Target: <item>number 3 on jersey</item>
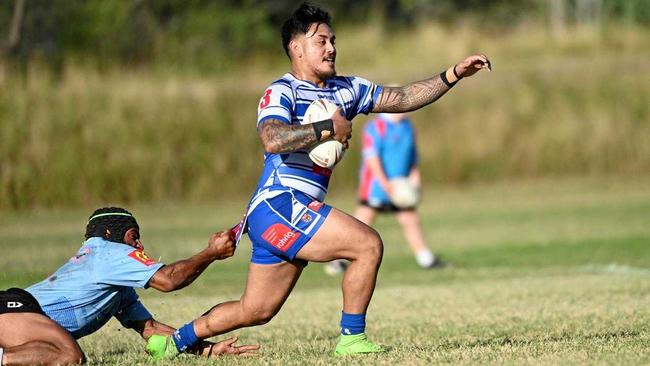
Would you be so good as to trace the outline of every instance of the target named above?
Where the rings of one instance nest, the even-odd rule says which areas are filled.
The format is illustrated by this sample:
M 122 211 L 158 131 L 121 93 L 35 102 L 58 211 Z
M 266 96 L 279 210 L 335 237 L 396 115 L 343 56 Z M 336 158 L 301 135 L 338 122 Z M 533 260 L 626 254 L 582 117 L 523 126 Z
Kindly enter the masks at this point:
M 266 107 L 270 104 L 270 98 L 272 91 L 272 89 L 267 89 L 264 93 L 261 101 L 259 106 L 261 110 L 262 109 Z

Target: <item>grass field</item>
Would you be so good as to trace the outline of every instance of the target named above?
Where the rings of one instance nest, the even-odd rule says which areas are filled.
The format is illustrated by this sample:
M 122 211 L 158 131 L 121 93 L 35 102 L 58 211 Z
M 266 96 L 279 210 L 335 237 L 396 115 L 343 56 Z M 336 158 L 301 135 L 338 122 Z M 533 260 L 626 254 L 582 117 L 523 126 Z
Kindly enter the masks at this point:
M 368 334 L 375 340 L 390 347 L 390 353 L 365 357 L 337 359 L 331 355 L 336 339 L 340 308 L 340 278 L 326 277 L 320 264 L 311 264 L 279 315 L 266 326 L 236 331 L 244 343 L 262 343 L 262 356 L 251 359 L 218 358 L 214 364 L 397 364 L 414 365 L 437 364 L 650 364 L 650 177 L 641 178 L 579 179 L 509 183 L 428 190 L 420 211 L 429 241 L 450 265 L 443 270 L 419 271 L 402 241 L 398 225 L 389 217 L 382 217 L 376 225 L 385 240 L 386 252 L 375 295 L 369 313 Z M 0 287 L 26 286 L 45 277 L 66 260 L 80 244 L 83 226 L 91 209 L 7 214 L 0 212 Z M 174 205 L 130 207 L 138 216 L 149 255 L 169 262 L 189 255 L 201 248 L 211 230 L 232 224 L 239 215 L 242 202 L 219 205 L 212 203 L 196 206 Z M 142 292 L 143 301 L 159 320 L 177 326 L 219 302 L 238 297 L 243 288 L 250 247 L 246 239 L 233 259 L 215 264 L 188 289 L 165 295 L 150 290 Z M 92 365 L 129 365 L 150 363 L 142 352 L 144 342 L 113 320 L 103 330 L 80 341 Z M 354 200 L 334 191 L 330 202 L 350 212 Z M 204 365 L 212 362 L 185 357 L 168 363 L 176 365 Z

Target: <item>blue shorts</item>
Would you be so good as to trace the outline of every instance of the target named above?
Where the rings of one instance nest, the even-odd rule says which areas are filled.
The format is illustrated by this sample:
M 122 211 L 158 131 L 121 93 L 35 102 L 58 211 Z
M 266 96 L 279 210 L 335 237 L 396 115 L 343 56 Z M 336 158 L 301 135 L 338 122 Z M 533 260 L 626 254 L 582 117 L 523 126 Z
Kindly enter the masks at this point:
M 330 206 L 294 189 L 283 187 L 282 192 L 273 196 L 258 203 L 248 214 L 247 222 L 248 228 L 248 234 L 251 241 L 253 250 L 251 262 L 259 264 L 273 264 L 285 261 L 293 261 L 300 250 L 313 237 L 327 217 L 331 210 Z

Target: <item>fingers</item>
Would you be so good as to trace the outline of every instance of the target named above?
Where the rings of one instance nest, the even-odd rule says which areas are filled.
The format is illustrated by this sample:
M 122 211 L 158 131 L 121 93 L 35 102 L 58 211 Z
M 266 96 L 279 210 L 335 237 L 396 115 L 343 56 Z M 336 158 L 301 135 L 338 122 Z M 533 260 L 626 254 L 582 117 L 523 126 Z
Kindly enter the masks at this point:
M 481 69 L 485 68 L 491 71 L 491 63 L 485 54 L 475 55 L 475 68 Z
M 334 126 L 334 139 L 344 144 L 351 136 L 352 132 L 352 125 L 350 121 L 346 119 L 346 117 L 342 115 L 340 108 L 336 110 L 340 113 L 335 113 L 332 117 L 333 122 Z
M 349 144 L 349 141 L 352 137 L 352 133 L 350 132 L 346 137 L 344 143 L 346 145 L 346 149 Z
M 213 235 L 215 238 L 216 239 L 222 239 L 226 241 L 232 241 L 235 235 L 234 231 L 232 230 L 225 230 L 213 234 Z
M 210 241 L 216 241 L 221 238 L 224 237 L 229 237 L 229 235 L 230 235 L 228 230 L 224 231 L 221 231 L 213 233 L 210 238 Z
M 230 240 L 226 243 L 227 247 L 227 248 L 224 254 L 224 259 L 227 258 L 231 257 L 233 256 L 235 252 L 235 248 L 234 243 L 232 240 Z
M 486 69 L 491 71 L 492 67 L 489 59 L 486 55 L 482 54 L 478 54 L 476 55 L 472 55 L 466 58 L 461 62 L 457 66 L 459 75 L 463 77 L 472 76 L 477 72 L 482 69 Z
M 216 259 L 225 259 L 233 256 L 236 248 L 234 242 L 234 241 L 229 232 L 219 232 L 211 235 L 208 246 L 212 252 L 216 254 Z
M 255 351 L 260 349 L 260 345 L 244 345 L 240 346 L 235 347 L 242 353 L 251 351 Z
M 245 357 L 251 357 L 258 356 L 260 347 L 259 345 L 242 345 L 244 346 L 239 346 L 235 348 L 237 353 L 233 353 L 238 356 Z
M 234 335 L 234 337 L 221 341 L 215 344 L 212 351 L 210 355 L 212 357 L 216 357 L 220 355 L 252 356 L 258 355 L 258 350 L 260 349 L 260 345 L 244 345 L 238 346 L 234 344 L 238 341 L 238 337 Z
M 218 233 L 214 233 L 210 236 L 209 243 L 217 243 L 221 241 L 223 241 L 225 232 L 216 232 Z M 229 235 L 225 235 L 225 239 L 227 240 L 228 236 Z

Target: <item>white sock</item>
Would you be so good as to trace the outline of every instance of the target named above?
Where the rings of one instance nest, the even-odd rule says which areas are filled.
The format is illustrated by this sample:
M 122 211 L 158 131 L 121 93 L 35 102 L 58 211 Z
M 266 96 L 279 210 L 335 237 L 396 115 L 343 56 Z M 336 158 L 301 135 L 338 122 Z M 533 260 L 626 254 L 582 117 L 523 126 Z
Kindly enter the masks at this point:
M 424 249 L 419 251 L 415 254 L 416 262 L 417 262 L 419 266 L 423 268 L 427 268 L 433 265 L 435 258 L 432 252 L 428 249 Z
M 5 363 L 3 363 L 3 359 L 4 349 L 0 347 L 0 366 L 1 366 Z

